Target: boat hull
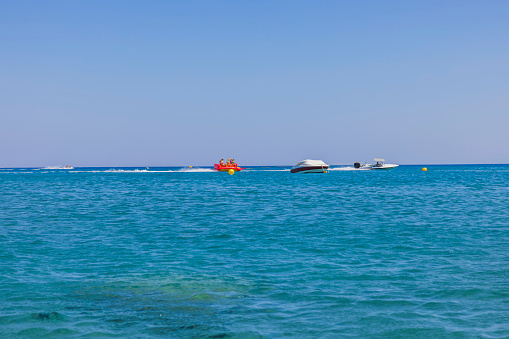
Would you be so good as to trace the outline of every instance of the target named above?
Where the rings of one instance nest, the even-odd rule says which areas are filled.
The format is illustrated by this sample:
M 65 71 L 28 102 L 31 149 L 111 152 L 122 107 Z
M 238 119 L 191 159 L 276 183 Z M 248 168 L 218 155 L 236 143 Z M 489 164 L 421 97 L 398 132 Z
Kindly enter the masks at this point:
M 381 166 L 372 166 L 371 169 L 374 170 L 389 170 L 397 167 L 400 165 L 390 164 L 385 164 Z
M 308 166 L 306 167 L 291 168 L 291 173 L 326 173 L 329 167 L 330 166 Z

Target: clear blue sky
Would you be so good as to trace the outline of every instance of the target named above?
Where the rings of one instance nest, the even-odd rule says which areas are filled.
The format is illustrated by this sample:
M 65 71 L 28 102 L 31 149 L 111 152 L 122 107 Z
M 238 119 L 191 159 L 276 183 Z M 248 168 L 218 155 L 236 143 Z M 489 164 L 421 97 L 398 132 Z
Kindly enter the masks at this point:
M 219 159 L 234 157 L 240 165 L 292 165 L 305 158 L 320 159 L 332 164 L 371 160 L 375 157 L 385 157 L 389 162 L 404 164 L 457 163 L 509 163 L 509 1 L 174 1 L 4 1 L 0 2 L 0 167 L 63 165 L 86 166 L 134 166 L 211 165 Z

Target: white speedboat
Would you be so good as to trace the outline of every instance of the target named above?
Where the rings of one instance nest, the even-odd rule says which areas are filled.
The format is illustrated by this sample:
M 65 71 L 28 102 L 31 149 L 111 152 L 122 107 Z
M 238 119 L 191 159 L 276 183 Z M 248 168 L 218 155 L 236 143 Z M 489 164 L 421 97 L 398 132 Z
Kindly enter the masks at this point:
M 374 158 L 375 164 L 371 166 L 371 169 L 376 170 L 388 170 L 399 166 L 400 165 L 392 164 L 385 164 L 385 159 L 379 158 Z
M 379 158 L 374 158 L 375 164 L 371 164 L 361 163 L 357 162 L 353 164 L 355 169 L 364 170 L 376 170 L 374 169 L 381 170 L 388 170 L 399 166 L 400 165 L 392 164 L 385 164 L 385 159 Z
M 313 160 L 307 159 L 302 161 L 301 161 L 291 168 L 291 173 L 327 173 L 329 166 L 322 161 L 320 160 Z

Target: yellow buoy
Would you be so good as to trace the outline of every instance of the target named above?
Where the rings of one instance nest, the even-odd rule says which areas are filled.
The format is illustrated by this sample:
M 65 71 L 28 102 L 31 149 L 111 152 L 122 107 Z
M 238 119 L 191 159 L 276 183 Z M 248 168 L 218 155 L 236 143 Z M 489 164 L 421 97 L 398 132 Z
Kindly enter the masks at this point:
M 192 168 L 192 166 L 189 166 L 189 168 Z
M 426 172 L 424 171 L 427 171 L 427 169 L 428 168 L 424 167 L 423 166 L 422 171 Z
M 232 169 L 229 169 L 228 171 L 229 175 L 232 175 L 236 172 Z

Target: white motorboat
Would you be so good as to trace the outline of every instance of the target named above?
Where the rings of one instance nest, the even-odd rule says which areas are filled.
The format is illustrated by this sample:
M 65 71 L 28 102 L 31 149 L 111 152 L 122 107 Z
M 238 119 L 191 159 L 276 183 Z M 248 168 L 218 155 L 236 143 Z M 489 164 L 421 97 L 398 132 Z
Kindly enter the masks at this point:
M 361 163 L 357 162 L 353 164 L 355 169 L 364 170 L 388 170 L 399 166 L 400 165 L 392 164 L 385 164 L 385 159 L 379 158 L 374 158 L 375 164 L 369 164 Z
M 387 170 L 392 169 L 399 166 L 400 165 L 392 164 L 385 164 L 385 159 L 379 158 L 374 158 L 375 164 L 371 166 L 371 169 L 382 170 Z
M 329 166 L 322 161 L 320 160 L 313 160 L 307 159 L 302 161 L 301 161 L 291 168 L 291 173 L 327 173 Z

